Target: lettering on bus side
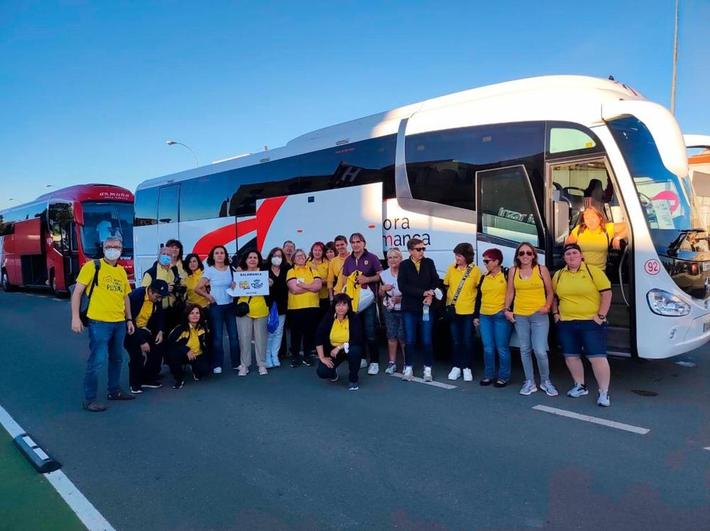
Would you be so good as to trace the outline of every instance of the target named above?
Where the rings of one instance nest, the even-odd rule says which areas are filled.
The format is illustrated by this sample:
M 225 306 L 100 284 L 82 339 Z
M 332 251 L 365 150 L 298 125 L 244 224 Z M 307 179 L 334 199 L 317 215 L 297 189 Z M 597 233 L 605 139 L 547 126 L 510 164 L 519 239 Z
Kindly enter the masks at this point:
M 410 221 L 408 217 L 396 217 L 392 218 L 384 218 L 382 223 L 383 229 L 383 247 L 386 249 L 393 247 L 405 248 L 408 241 L 413 238 L 417 238 L 422 240 L 427 247 L 431 244 L 431 235 L 426 232 L 418 232 L 417 229 L 412 229 L 410 225 Z

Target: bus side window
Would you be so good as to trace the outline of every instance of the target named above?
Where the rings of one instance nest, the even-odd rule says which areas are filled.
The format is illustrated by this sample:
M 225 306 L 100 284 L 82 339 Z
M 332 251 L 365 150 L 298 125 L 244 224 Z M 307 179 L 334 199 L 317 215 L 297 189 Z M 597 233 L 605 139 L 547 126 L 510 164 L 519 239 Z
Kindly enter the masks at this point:
M 160 188 L 158 204 L 158 219 L 159 223 L 174 223 L 179 221 L 178 216 L 178 195 L 179 189 L 177 185 L 173 185 Z
M 535 205 L 531 187 L 527 173 L 523 165 L 476 172 L 478 191 L 479 232 L 489 235 L 518 243 L 523 242 L 528 242 L 535 246 L 540 248 L 540 232 L 541 222 Z
M 610 177 L 603 159 L 580 162 L 572 162 L 557 164 L 551 167 L 553 186 L 560 191 L 560 200 L 566 201 L 570 206 L 570 230 L 579 223 L 581 212 L 588 207 L 593 207 L 602 212 L 608 221 L 614 221 L 614 206 L 618 205 Z
M 135 226 L 145 226 L 157 224 L 157 220 L 158 188 L 151 188 L 137 191 L 135 198 Z

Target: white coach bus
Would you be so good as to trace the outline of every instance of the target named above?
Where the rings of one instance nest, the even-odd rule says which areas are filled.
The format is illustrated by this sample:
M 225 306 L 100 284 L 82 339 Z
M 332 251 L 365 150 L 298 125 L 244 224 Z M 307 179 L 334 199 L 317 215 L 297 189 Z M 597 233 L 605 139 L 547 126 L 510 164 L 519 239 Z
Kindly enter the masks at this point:
M 531 242 L 551 269 L 562 267 L 561 247 L 585 205 L 595 200 L 610 221 L 627 223 L 628 245 L 621 251 L 610 251 L 607 272 L 613 283 L 614 302 L 610 315 L 609 352 L 655 359 L 671 357 L 702 346 L 710 337 L 710 255 L 694 243 L 699 240 L 687 178 L 687 156 L 681 132 L 670 112 L 616 81 L 576 76 L 546 76 L 497 84 L 440 97 L 307 133 L 281 147 L 142 182 L 136 193 L 135 245 L 136 279 L 153 262 L 160 243 L 169 238 L 181 239 L 187 250 L 206 255 L 214 244 L 225 244 L 232 253 L 255 246 L 264 252 L 288 239 L 307 249 L 312 242 L 358 231 L 366 235 L 368 249 L 383 257 L 389 246 L 405 249 L 408 238 L 421 237 L 441 272 L 454 259 L 451 250 L 459 241 L 473 242 L 478 260 L 487 247 L 502 248 L 508 266 L 519 241 Z

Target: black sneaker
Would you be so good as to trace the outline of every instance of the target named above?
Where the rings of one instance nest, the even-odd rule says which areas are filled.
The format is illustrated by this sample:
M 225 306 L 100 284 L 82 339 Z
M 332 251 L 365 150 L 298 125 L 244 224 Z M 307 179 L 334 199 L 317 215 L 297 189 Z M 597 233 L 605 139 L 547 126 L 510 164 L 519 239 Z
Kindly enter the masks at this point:
M 192 374 L 193 380 L 196 381 L 200 381 L 201 377 L 196 373 L 193 370 Z
M 301 367 L 301 366 L 306 364 L 305 360 L 303 360 L 298 357 L 296 357 L 292 356 L 290 364 L 291 368 L 296 368 Z
M 113 401 L 123 401 L 134 400 L 136 397 L 121 390 L 113 393 L 107 394 L 107 399 Z
M 173 389 L 177 389 L 175 390 L 182 389 L 184 386 L 184 380 L 179 380 L 181 381 L 176 381 L 173 386 Z
M 357 383 L 352 383 L 352 382 L 349 384 L 348 391 L 355 391 L 359 390 L 359 384 Z
M 485 378 L 481 380 L 480 380 L 479 384 L 481 385 L 479 386 L 488 386 L 492 384 L 493 384 L 493 380 L 489 378 Z
M 302 365 L 308 367 L 312 367 L 313 365 L 313 361 L 309 356 L 308 358 L 304 358 L 302 361 Z
M 139 394 L 143 393 L 143 392 L 140 386 L 130 386 L 130 393 L 133 394 Z
M 98 402 L 94 401 L 84 401 L 82 404 L 82 408 L 90 412 L 104 412 L 107 408 L 106 406 Z
M 151 381 L 143 384 L 140 386 L 143 388 L 154 389 L 158 389 L 163 387 L 162 383 L 156 380 L 155 381 Z

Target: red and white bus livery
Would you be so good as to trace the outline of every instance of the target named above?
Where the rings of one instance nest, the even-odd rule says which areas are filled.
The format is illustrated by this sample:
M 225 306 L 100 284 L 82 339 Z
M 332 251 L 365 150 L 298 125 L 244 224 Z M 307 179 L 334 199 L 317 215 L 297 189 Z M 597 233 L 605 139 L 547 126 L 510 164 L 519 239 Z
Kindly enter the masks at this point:
M 478 261 L 487 247 L 500 247 L 509 266 L 516 247 L 522 241 L 530 242 L 550 269 L 561 268 L 563 243 L 587 206 L 595 205 L 610 222 L 625 224 L 628 244 L 620 251 L 610 250 L 606 270 L 612 282 L 613 303 L 609 316 L 609 349 L 612 353 L 662 359 L 695 349 L 710 340 L 710 256 L 690 243 L 699 239 L 687 178 L 687 156 L 678 123 L 664 107 L 649 101 L 632 88 L 612 80 L 575 76 L 546 76 L 497 84 L 436 98 L 307 133 L 282 147 L 143 182 L 136 191 L 135 247 L 137 275 L 152 264 L 161 243 L 176 237 L 189 249 L 204 255 L 216 244 L 224 244 L 231 253 L 255 246 L 264 252 L 288 239 L 305 248 L 316 240 L 329 241 L 337 234 L 364 233 L 368 249 L 382 257 L 389 247 L 405 248 L 409 238 L 420 237 L 441 272 L 453 261 L 452 248 L 462 240 L 473 243 Z
M 82 265 L 89 260 L 102 257 L 102 241 L 109 235 L 120 235 L 123 240 L 123 253 L 119 262 L 127 271 L 129 279 L 133 280 L 133 193 L 118 186 L 99 184 L 87 184 L 63 188 L 38 197 L 35 201 L 0 211 L 0 257 L 2 285 L 6 291 L 18 287 L 47 287 L 57 294 L 66 293 L 75 280 Z

